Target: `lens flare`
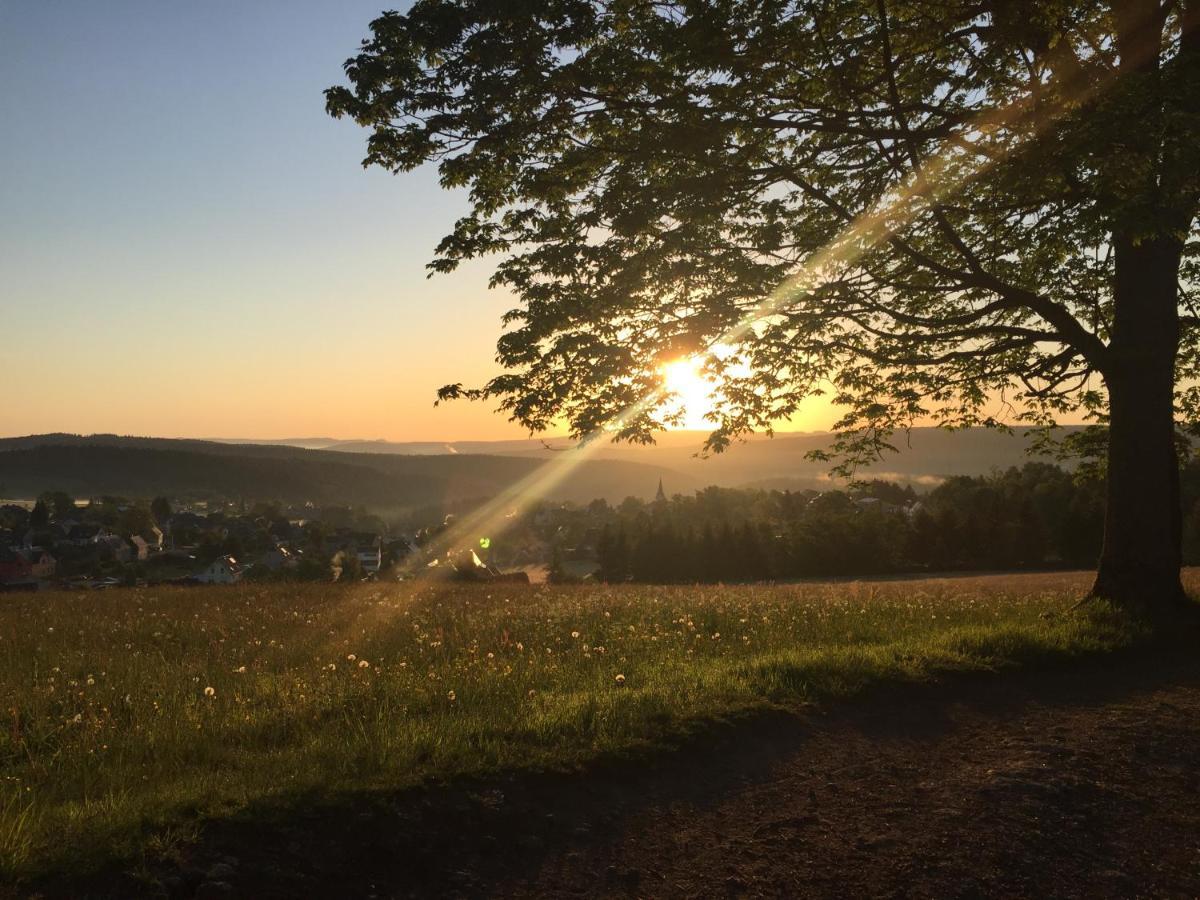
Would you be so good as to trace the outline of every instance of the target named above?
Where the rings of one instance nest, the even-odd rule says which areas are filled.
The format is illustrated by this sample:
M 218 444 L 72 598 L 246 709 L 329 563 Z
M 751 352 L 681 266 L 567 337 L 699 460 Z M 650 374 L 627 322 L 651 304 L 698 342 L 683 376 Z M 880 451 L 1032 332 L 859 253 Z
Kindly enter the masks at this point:
M 702 360 L 697 357 L 687 357 L 663 365 L 660 369 L 664 390 L 670 395 L 665 405 L 667 413 L 680 416 L 678 427 L 690 429 L 706 429 L 714 426 L 709 416 L 713 410 L 713 395 L 715 384 L 702 371 Z

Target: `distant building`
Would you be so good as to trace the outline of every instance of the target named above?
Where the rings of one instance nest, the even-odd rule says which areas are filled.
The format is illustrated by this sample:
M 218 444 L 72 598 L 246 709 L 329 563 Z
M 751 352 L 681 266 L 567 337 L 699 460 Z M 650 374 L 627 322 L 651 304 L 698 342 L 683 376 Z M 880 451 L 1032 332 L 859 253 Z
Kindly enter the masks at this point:
M 53 578 L 57 569 L 57 560 L 47 551 L 36 548 L 27 554 L 30 560 L 30 568 L 32 576 L 37 579 L 42 580 Z
M 93 538 L 92 543 L 102 550 L 111 553 L 113 559 L 118 562 L 129 562 L 133 559 L 134 553 L 132 546 L 120 536 L 107 532 L 102 531 Z
M 296 567 L 298 560 L 297 555 L 287 547 L 278 546 L 266 551 L 257 562 L 270 571 L 279 571 L 283 569 Z
M 77 547 L 84 547 L 93 542 L 102 529 L 99 525 L 94 524 L 80 523 L 71 526 L 67 532 L 65 538 L 66 542 Z
M 665 503 L 667 499 L 664 489 L 662 480 L 660 477 L 655 498 L 655 503 Z
M 367 574 L 379 573 L 382 563 L 382 540 L 376 537 L 372 543 L 359 543 L 356 548 L 356 552 L 361 570 Z
M 22 553 L 7 547 L 0 547 L 0 582 L 21 582 L 33 579 L 32 562 Z
M 233 556 L 225 556 L 215 560 L 195 576 L 196 580 L 208 584 L 232 584 L 240 581 L 244 573 L 244 568 Z

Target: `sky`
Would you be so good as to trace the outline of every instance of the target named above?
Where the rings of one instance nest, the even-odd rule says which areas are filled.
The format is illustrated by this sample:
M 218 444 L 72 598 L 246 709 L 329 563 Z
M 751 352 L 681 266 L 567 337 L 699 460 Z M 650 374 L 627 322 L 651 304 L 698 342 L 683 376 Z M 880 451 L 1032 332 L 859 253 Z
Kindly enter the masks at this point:
M 432 167 L 400 175 L 361 167 L 367 133 L 348 120 L 334 120 L 324 112 L 323 89 L 343 80 L 342 67 L 381 10 L 380 0 L 0 0 L 0 365 L 6 389 L 0 409 L 0 436 L 59 431 L 190 437 L 287 438 L 320 436 L 419 441 L 508 439 L 526 435 L 487 404 L 462 401 L 434 407 L 436 388 L 453 381 L 478 385 L 499 371 L 493 357 L 502 314 L 516 304 L 510 293 L 486 288 L 495 260 L 477 261 L 429 280 L 425 267 L 439 239 L 467 209 L 465 195 L 442 190 Z M 794 427 L 824 428 L 834 416 L 823 405 Z
M 401 440 L 504 439 L 525 434 L 486 405 L 462 402 L 433 407 L 435 390 L 447 382 L 479 383 L 497 371 L 493 347 L 512 297 L 485 287 L 493 261 L 427 280 L 425 266 L 438 239 L 466 209 L 464 196 L 442 191 L 432 169 L 397 176 L 360 167 L 366 134 L 351 122 L 326 116 L 322 91 L 343 78 L 341 68 L 382 8 L 377 0 L 204 0 L 0 0 L 0 365 L 6 388 L 0 411 L 0 435 L 56 431 L 271 438 L 326 436 Z

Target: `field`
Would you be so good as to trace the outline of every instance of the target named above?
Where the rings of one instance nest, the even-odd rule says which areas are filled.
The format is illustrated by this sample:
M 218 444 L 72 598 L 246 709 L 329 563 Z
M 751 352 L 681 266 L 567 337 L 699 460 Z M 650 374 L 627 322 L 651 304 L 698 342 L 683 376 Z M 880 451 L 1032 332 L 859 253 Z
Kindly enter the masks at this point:
M 863 583 L 710 587 L 494 587 L 421 584 L 140 590 L 12 596 L 0 599 L 0 689 L 7 721 L 0 735 L 0 876 L 11 881 L 114 867 L 145 873 L 201 837 L 205 823 L 231 818 L 255 804 L 367 791 L 394 791 L 422 784 L 520 770 L 573 770 L 599 760 L 653 753 L 719 721 L 768 708 L 838 700 L 882 682 L 923 681 L 952 671 L 997 669 L 1111 650 L 1137 641 L 1139 632 L 1106 607 L 1069 611 L 1087 582 L 1082 573 Z

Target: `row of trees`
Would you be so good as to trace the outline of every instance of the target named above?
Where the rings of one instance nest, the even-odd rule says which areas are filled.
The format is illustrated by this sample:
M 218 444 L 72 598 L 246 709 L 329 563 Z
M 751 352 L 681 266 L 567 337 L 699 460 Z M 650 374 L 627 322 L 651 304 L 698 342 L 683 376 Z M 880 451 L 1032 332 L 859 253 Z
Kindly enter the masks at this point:
M 830 491 L 821 494 L 710 489 L 691 497 L 680 497 L 650 505 L 626 504 L 615 508 L 589 507 L 601 579 L 608 581 L 705 582 L 950 570 L 1005 570 L 1094 565 L 1100 549 L 1104 519 L 1103 484 L 1095 479 L 1079 479 L 1053 465 L 1032 463 L 988 476 L 951 478 L 919 499 L 908 489 L 884 482 L 871 482 L 851 491 Z M 1200 465 L 1185 469 L 1185 488 L 1190 512 L 1185 518 L 1185 555 L 1189 562 L 1200 562 Z M 703 514 L 714 507 L 726 513 L 723 521 Z

